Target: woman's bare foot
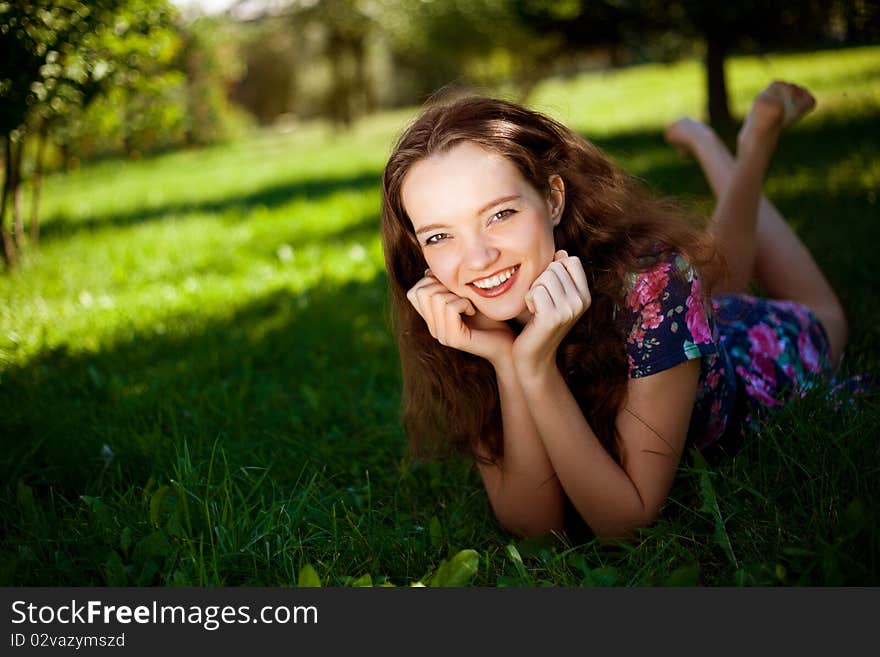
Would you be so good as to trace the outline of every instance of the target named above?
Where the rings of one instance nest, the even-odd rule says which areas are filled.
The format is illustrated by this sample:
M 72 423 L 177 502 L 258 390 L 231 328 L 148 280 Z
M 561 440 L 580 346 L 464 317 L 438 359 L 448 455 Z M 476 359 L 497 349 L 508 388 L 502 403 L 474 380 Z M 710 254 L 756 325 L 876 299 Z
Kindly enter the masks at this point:
M 751 109 L 742 126 L 737 139 L 740 149 L 754 139 L 766 139 L 775 141 L 781 131 L 811 111 L 816 105 L 815 98 L 804 88 L 791 83 L 775 80 L 756 96 Z
M 664 140 L 684 155 L 695 155 L 699 144 L 718 138 L 711 127 L 697 120 L 687 117 L 683 117 L 666 127 L 664 134 Z

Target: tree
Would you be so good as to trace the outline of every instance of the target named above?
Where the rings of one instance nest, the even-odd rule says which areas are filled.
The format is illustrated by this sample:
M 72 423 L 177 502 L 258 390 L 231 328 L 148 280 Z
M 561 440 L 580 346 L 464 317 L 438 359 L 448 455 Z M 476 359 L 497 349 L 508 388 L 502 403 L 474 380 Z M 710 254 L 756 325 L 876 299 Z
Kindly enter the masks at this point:
M 0 0 L 0 96 L 0 139 L 4 144 L 5 159 L 3 193 L 0 202 L 0 236 L 7 268 L 14 266 L 23 240 L 23 223 L 20 210 L 23 154 L 26 134 L 36 131 L 43 145 L 52 126 L 89 106 L 99 95 L 112 88 L 131 84 L 150 63 L 162 58 L 162 49 L 173 49 L 173 32 L 170 28 L 174 12 L 165 0 Z M 12 204 L 13 234 L 9 232 L 6 222 L 7 207 Z M 39 194 L 40 155 L 39 151 L 34 192 Z M 31 227 L 34 240 L 38 234 L 37 216 L 33 214 Z M 39 208 L 38 195 L 32 207 Z
M 233 27 L 226 19 L 214 17 L 201 17 L 190 24 L 183 30 L 182 45 L 178 58 L 179 67 L 185 72 L 187 117 L 186 140 L 187 145 L 205 145 L 226 138 L 230 130 L 230 108 L 227 93 L 233 82 L 240 73 L 239 50 Z
M 725 62 L 730 52 L 773 50 L 840 43 L 845 40 L 879 38 L 880 34 L 880 4 L 866 0 L 740 0 L 736 2 L 708 2 L 704 0 L 567 0 L 561 3 L 550 0 L 517 0 L 514 4 L 521 19 L 535 31 L 556 34 L 567 48 L 578 49 L 600 46 L 614 50 L 623 45 L 649 59 L 655 59 L 659 56 L 680 56 L 694 41 L 701 42 L 706 80 L 708 118 L 713 125 L 723 131 L 732 126 L 725 72 Z
M 268 124 L 284 113 L 297 113 L 301 115 L 322 114 L 342 126 L 348 126 L 354 118 L 375 108 L 373 85 L 369 75 L 371 38 L 379 32 L 370 9 L 374 4 L 369 0 L 282 0 L 269 4 L 258 14 L 250 14 L 251 25 L 243 48 L 246 61 L 246 73 L 233 92 L 234 98 L 254 114 L 261 123 Z
M 673 32 L 686 39 L 700 39 L 704 44 L 703 55 L 707 93 L 707 111 L 709 122 L 724 132 L 734 124 L 729 108 L 725 69 L 726 58 L 734 51 L 758 51 L 805 48 L 839 43 L 845 40 L 880 36 L 878 25 L 880 10 L 877 4 L 861 0 L 740 0 L 736 2 L 706 2 L 702 0 L 622 0 L 631 32 L 644 41 L 650 41 L 665 33 Z
M 557 66 L 564 56 L 565 39 L 555 30 L 547 29 L 548 24 L 538 22 L 540 11 L 528 11 L 527 3 L 504 0 L 435 0 L 428 2 L 398 4 L 390 0 L 374 3 L 377 19 L 389 41 L 399 82 L 409 87 L 403 90 L 401 101 L 410 103 L 413 97 L 420 99 L 449 84 L 470 84 L 484 86 L 506 86 L 523 100 L 534 84 Z M 537 3 L 548 7 L 548 15 L 554 11 L 554 2 Z

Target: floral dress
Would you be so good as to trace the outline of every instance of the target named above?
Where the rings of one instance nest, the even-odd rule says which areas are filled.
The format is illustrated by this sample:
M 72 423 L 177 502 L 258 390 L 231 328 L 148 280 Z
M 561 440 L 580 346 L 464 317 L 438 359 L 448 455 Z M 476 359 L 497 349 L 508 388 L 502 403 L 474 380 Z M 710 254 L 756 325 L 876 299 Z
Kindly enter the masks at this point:
M 687 440 L 705 454 L 737 449 L 745 431 L 757 429 L 757 419 L 767 410 L 777 408 L 814 385 L 819 375 L 830 375 L 829 342 L 823 327 L 810 310 L 796 302 L 765 299 L 743 294 L 716 296 L 707 301 L 698 273 L 681 255 L 674 253 L 660 259 L 646 271 L 631 275 L 623 304 L 625 326 L 630 326 L 627 338 L 630 377 L 637 378 L 654 374 L 691 359 L 701 357 L 699 382 Z

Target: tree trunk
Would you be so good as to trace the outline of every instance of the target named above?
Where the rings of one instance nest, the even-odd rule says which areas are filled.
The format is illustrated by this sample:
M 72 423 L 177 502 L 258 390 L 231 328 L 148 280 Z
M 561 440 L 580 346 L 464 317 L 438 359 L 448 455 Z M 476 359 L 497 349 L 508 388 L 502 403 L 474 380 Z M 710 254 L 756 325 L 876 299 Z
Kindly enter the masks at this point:
M 14 268 L 17 260 L 16 255 L 15 246 L 6 225 L 6 209 L 9 196 L 12 171 L 12 145 L 10 136 L 8 134 L 4 141 L 4 154 L 5 158 L 4 175 L 2 194 L 2 200 L 0 200 L 0 241 L 2 241 L 3 255 L 6 264 L 7 270 Z
M 30 224 L 29 226 L 31 245 L 35 248 L 39 242 L 39 211 L 45 150 L 48 134 L 49 122 L 45 120 L 41 124 L 38 136 L 38 142 L 34 175 L 32 185 L 32 198 Z
M 22 134 L 17 147 L 14 151 L 12 159 L 12 168 L 10 172 L 12 203 L 13 231 L 13 236 L 16 245 L 20 251 L 24 246 L 24 225 L 21 208 L 21 174 L 24 146 L 24 134 Z
M 729 109 L 728 97 L 725 73 L 725 59 L 728 49 L 726 39 L 720 34 L 708 29 L 706 36 L 706 50 L 705 65 L 707 85 L 707 94 L 709 122 L 718 133 L 728 133 L 733 123 Z

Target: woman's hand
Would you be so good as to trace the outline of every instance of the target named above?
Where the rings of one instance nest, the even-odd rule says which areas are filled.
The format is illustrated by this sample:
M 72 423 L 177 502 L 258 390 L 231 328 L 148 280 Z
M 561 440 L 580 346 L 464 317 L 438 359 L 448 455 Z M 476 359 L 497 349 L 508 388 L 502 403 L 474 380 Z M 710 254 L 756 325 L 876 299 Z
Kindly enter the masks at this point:
M 509 356 L 514 340 L 513 332 L 506 323 L 490 319 L 478 311 L 468 299 L 458 296 L 451 292 L 429 272 L 408 292 L 406 297 L 423 318 L 432 336 L 442 344 L 484 358 L 494 365 L 502 359 Z
M 557 349 L 563 339 L 591 304 L 591 296 L 582 263 L 578 257 L 571 257 L 564 251 L 557 251 L 553 261 L 543 273 L 535 280 L 525 298 L 527 308 L 534 315 L 514 342 L 513 349 L 514 363 L 520 376 L 537 376 L 555 366 Z

